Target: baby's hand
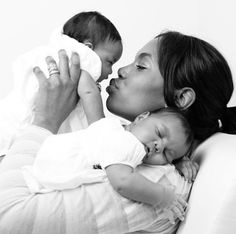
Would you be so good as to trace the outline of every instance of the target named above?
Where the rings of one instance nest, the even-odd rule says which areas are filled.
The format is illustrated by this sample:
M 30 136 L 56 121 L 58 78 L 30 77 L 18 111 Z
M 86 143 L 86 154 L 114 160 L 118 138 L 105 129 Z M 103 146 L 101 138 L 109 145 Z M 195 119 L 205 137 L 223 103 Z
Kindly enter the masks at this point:
M 182 159 L 182 160 L 175 164 L 176 169 L 178 170 L 180 174 L 184 176 L 184 178 L 190 182 L 193 182 L 195 179 L 197 175 L 199 169 L 199 165 L 195 162 L 192 161 L 188 158 L 186 157 Z
M 100 91 L 96 83 L 93 79 L 89 73 L 83 70 L 82 69 L 79 82 L 77 92 L 78 90 L 78 94 L 82 99 L 88 95 L 92 95 L 91 94 L 100 96 Z
M 185 210 L 188 204 L 185 201 L 181 196 L 177 196 L 176 198 L 170 206 L 162 209 L 165 215 L 169 220 L 171 224 L 175 224 L 175 219 L 177 218 L 183 221 L 185 217 Z
M 96 83 L 93 79 L 88 72 L 82 70 L 78 86 L 78 93 L 80 97 L 81 102 L 89 125 L 94 122 L 104 117 L 103 106 L 101 94 L 99 89 Z

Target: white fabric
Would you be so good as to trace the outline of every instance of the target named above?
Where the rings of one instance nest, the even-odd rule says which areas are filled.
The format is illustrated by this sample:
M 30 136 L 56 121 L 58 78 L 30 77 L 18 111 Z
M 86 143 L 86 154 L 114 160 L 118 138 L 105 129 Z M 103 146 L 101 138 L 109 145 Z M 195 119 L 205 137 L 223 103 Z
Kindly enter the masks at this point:
M 172 234 L 178 226 L 178 222 L 173 226 L 160 210 L 148 205 L 132 201 L 121 196 L 115 191 L 107 180 L 101 183 L 87 184 L 74 189 L 41 194 L 31 194 L 23 178 L 20 168 L 24 165 L 32 165 L 34 161 L 36 154 L 43 141 L 50 133 L 35 126 L 32 126 L 20 132 L 19 136 L 15 139 L 7 155 L 0 164 L 0 233 L 17 234 L 75 234 L 79 233 L 94 234 L 111 234 L 134 233 L 140 231 L 144 233 Z M 176 193 L 182 195 L 187 198 L 191 185 L 180 176 L 173 166 L 168 165 L 164 166 L 151 166 L 142 164 L 135 169 L 143 175 L 152 181 L 167 186 L 171 184 L 176 187 Z
M 125 164 L 133 168 L 142 163 L 142 159 L 146 153 L 143 144 L 131 133 L 125 130 L 120 121 L 116 118 L 104 118 L 90 125 L 87 129 L 65 134 L 55 135 L 48 137 L 42 146 L 38 153 L 33 166 L 25 167 L 23 169 L 25 179 L 31 191 L 35 193 L 39 193 L 48 192 L 52 190 L 59 190 L 76 188 L 82 184 L 100 182 L 106 178 L 106 173 L 102 170 L 94 170 L 93 165 L 100 164 L 103 170 L 108 166 L 114 164 Z
M 32 118 L 32 100 L 38 88 L 38 83 L 33 71 L 34 66 L 38 66 L 42 69 L 46 76 L 48 76 L 47 66 L 45 60 L 46 57 L 50 55 L 58 62 L 58 51 L 61 49 L 65 49 L 70 58 L 72 52 L 77 52 L 80 57 L 80 62 L 81 68 L 89 72 L 92 77 L 96 80 L 100 77 L 101 71 L 101 61 L 98 55 L 88 47 L 72 38 L 69 37 L 61 33 L 61 29 L 58 28 L 53 31 L 48 45 L 38 47 L 20 56 L 13 64 L 14 88 L 10 95 L 0 101 L 1 116 L 0 117 L 0 155 L 5 153 L 9 145 L 12 136 L 19 128 L 22 124 L 22 122 L 29 123 Z M 67 119 L 64 122 L 59 130 L 59 133 L 69 132 L 82 129 L 88 126 L 87 120 L 80 101 L 75 109 L 71 113 Z
M 213 234 L 236 234 L 236 168 L 236 135 L 232 135 L 220 133 L 217 133 L 200 145 L 197 149 L 193 156 L 193 160 L 199 163 L 200 167 L 198 174 L 194 183 L 189 201 L 189 208 L 184 222 L 182 222 L 177 234 L 198 234 L 202 233 Z

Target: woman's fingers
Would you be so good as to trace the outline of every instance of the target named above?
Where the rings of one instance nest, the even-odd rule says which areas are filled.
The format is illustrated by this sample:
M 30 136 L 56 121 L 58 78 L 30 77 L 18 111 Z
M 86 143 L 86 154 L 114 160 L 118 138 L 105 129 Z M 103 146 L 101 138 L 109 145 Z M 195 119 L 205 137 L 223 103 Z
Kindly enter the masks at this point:
M 60 74 L 59 69 L 58 69 L 56 61 L 52 58 L 54 57 L 48 56 L 47 56 L 45 60 L 46 60 L 48 70 L 50 78 L 51 76 L 52 78 L 52 76 Z
M 174 213 L 176 217 L 182 221 L 183 221 L 185 217 L 185 213 L 186 212 L 182 211 L 182 209 L 178 209 L 180 208 L 176 206 L 172 208 L 173 212 Z
M 179 203 L 184 210 L 188 205 L 188 203 L 180 196 L 178 196 L 177 199 L 178 205 Z
M 70 81 L 69 63 L 69 60 L 65 50 L 63 49 L 58 52 L 59 60 L 59 66 L 60 74 L 60 78 L 63 82 L 67 82 Z
M 80 65 L 80 59 L 78 54 L 76 53 L 72 53 L 71 58 L 70 75 L 70 77 L 72 81 L 76 84 L 78 83 L 80 76 L 81 72 Z
M 42 70 L 38 67 L 34 67 L 33 70 L 34 73 L 37 79 L 39 84 L 39 88 L 43 86 L 47 80 L 46 76 L 45 75 Z
M 163 211 L 165 214 L 165 215 L 170 222 L 170 223 L 174 225 L 175 223 L 175 218 L 173 213 L 175 212 L 173 212 L 169 209 L 163 209 Z
M 56 61 L 52 58 L 54 57 L 48 56 L 47 56 L 45 60 L 46 60 L 48 70 L 49 74 L 49 77 L 48 82 L 51 87 L 57 86 L 61 84 L 60 74 Z
M 53 58 L 49 55 L 46 59 L 47 66 L 49 71 L 49 77 L 48 79 L 38 67 L 34 68 L 34 72 L 39 82 L 39 89 L 35 96 L 34 103 L 34 111 L 35 113 L 34 124 L 46 128 L 54 133 L 56 133 L 62 123 L 68 116 L 75 107 L 78 101 L 77 86 L 70 77 L 69 65 L 69 61 L 64 49 L 59 52 L 59 61 L 60 69 L 58 69 L 57 64 Z M 73 76 L 75 76 L 78 81 L 78 79 L 75 74 L 79 69 L 73 67 Z M 79 67 L 77 60 L 73 62 Z

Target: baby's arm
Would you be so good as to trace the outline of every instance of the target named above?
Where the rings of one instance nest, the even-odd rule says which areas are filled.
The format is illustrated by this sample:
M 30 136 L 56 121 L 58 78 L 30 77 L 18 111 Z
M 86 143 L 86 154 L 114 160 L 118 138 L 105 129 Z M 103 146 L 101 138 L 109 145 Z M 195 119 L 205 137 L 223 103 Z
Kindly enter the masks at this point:
M 84 109 L 88 122 L 89 125 L 94 122 L 104 117 L 103 107 L 101 95 L 99 90 L 95 82 L 89 74 L 88 72 L 82 70 L 81 74 L 78 87 L 78 93 Z
M 134 172 L 132 168 L 126 165 L 122 164 L 114 164 L 106 167 L 106 172 L 109 180 L 114 189 L 120 194 L 125 197 L 136 201 L 146 203 L 154 206 L 158 206 L 161 209 L 168 209 L 172 211 L 180 220 L 184 220 L 184 210 L 187 204 L 182 198 L 177 198 L 172 188 L 168 188 L 161 185 L 157 183 L 152 182 L 140 174 L 135 172 Z M 169 218 L 173 222 L 173 216 Z
M 106 172 L 109 180 L 115 190 L 123 196 L 133 200 L 149 204 L 154 206 L 161 205 L 164 199 L 165 199 L 166 193 L 169 195 L 167 191 L 164 187 L 157 183 L 152 182 L 140 174 L 132 171 L 134 170 L 131 167 L 123 164 L 115 164 L 107 167 Z M 172 193 L 169 199 L 173 201 L 174 193 Z

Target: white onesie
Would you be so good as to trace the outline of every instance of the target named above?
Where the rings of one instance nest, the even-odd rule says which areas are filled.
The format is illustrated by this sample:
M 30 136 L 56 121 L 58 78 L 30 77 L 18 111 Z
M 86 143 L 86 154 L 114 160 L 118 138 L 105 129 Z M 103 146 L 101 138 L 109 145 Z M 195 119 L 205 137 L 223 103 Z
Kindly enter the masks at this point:
M 40 149 L 32 166 L 24 166 L 23 171 L 24 177 L 31 192 L 38 193 L 48 192 L 54 190 L 62 190 L 75 188 L 83 184 L 87 183 L 102 182 L 106 177 L 105 168 L 112 164 L 125 164 L 130 166 L 133 168 L 142 163 L 142 159 L 146 153 L 143 144 L 131 133 L 125 130 L 120 121 L 116 118 L 104 118 L 92 124 L 86 129 L 71 133 L 53 135 L 47 138 Z M 99 164 L 103 170 L 93 169 L 93 165 L 96 165 Z
M 47 77 L 48 75 L 47 66 L 45 60 L 46 56 L 51 56 L 58 62 L 58 51 L 61 49 L 65 49 L 70 58 L 71 52 L 77 52 L 80 57 L 80 62 L 81 68 L 89 72 L 95 81 L 100 77 L 102 64 L 98 55 L 92 50 L 83 44 L 74 39 L 67 36 L 61 33 L 61 29 L 57 28 L 53 32 L 50 38 L 50 41 L 48 45 L 38 47 L 20 56 L 13 64 L 14 85 L 14 89 L 7 97 L 0 101 L 1 116 L 0 117 L 0 155 L 5 153 L 12 135 L 25 123 L 29 123 L 32 119 L 32 104 L 34 96 L 38 88 L 38 83 L 33 71 L 34 66 L 39 66 Z M 77 106 L 63 123 L 59 129 L 59 133 L 62 133 L 74 131 L 88 127 L 87 119 L 83 110 L 82 104 L 78 102 Z

